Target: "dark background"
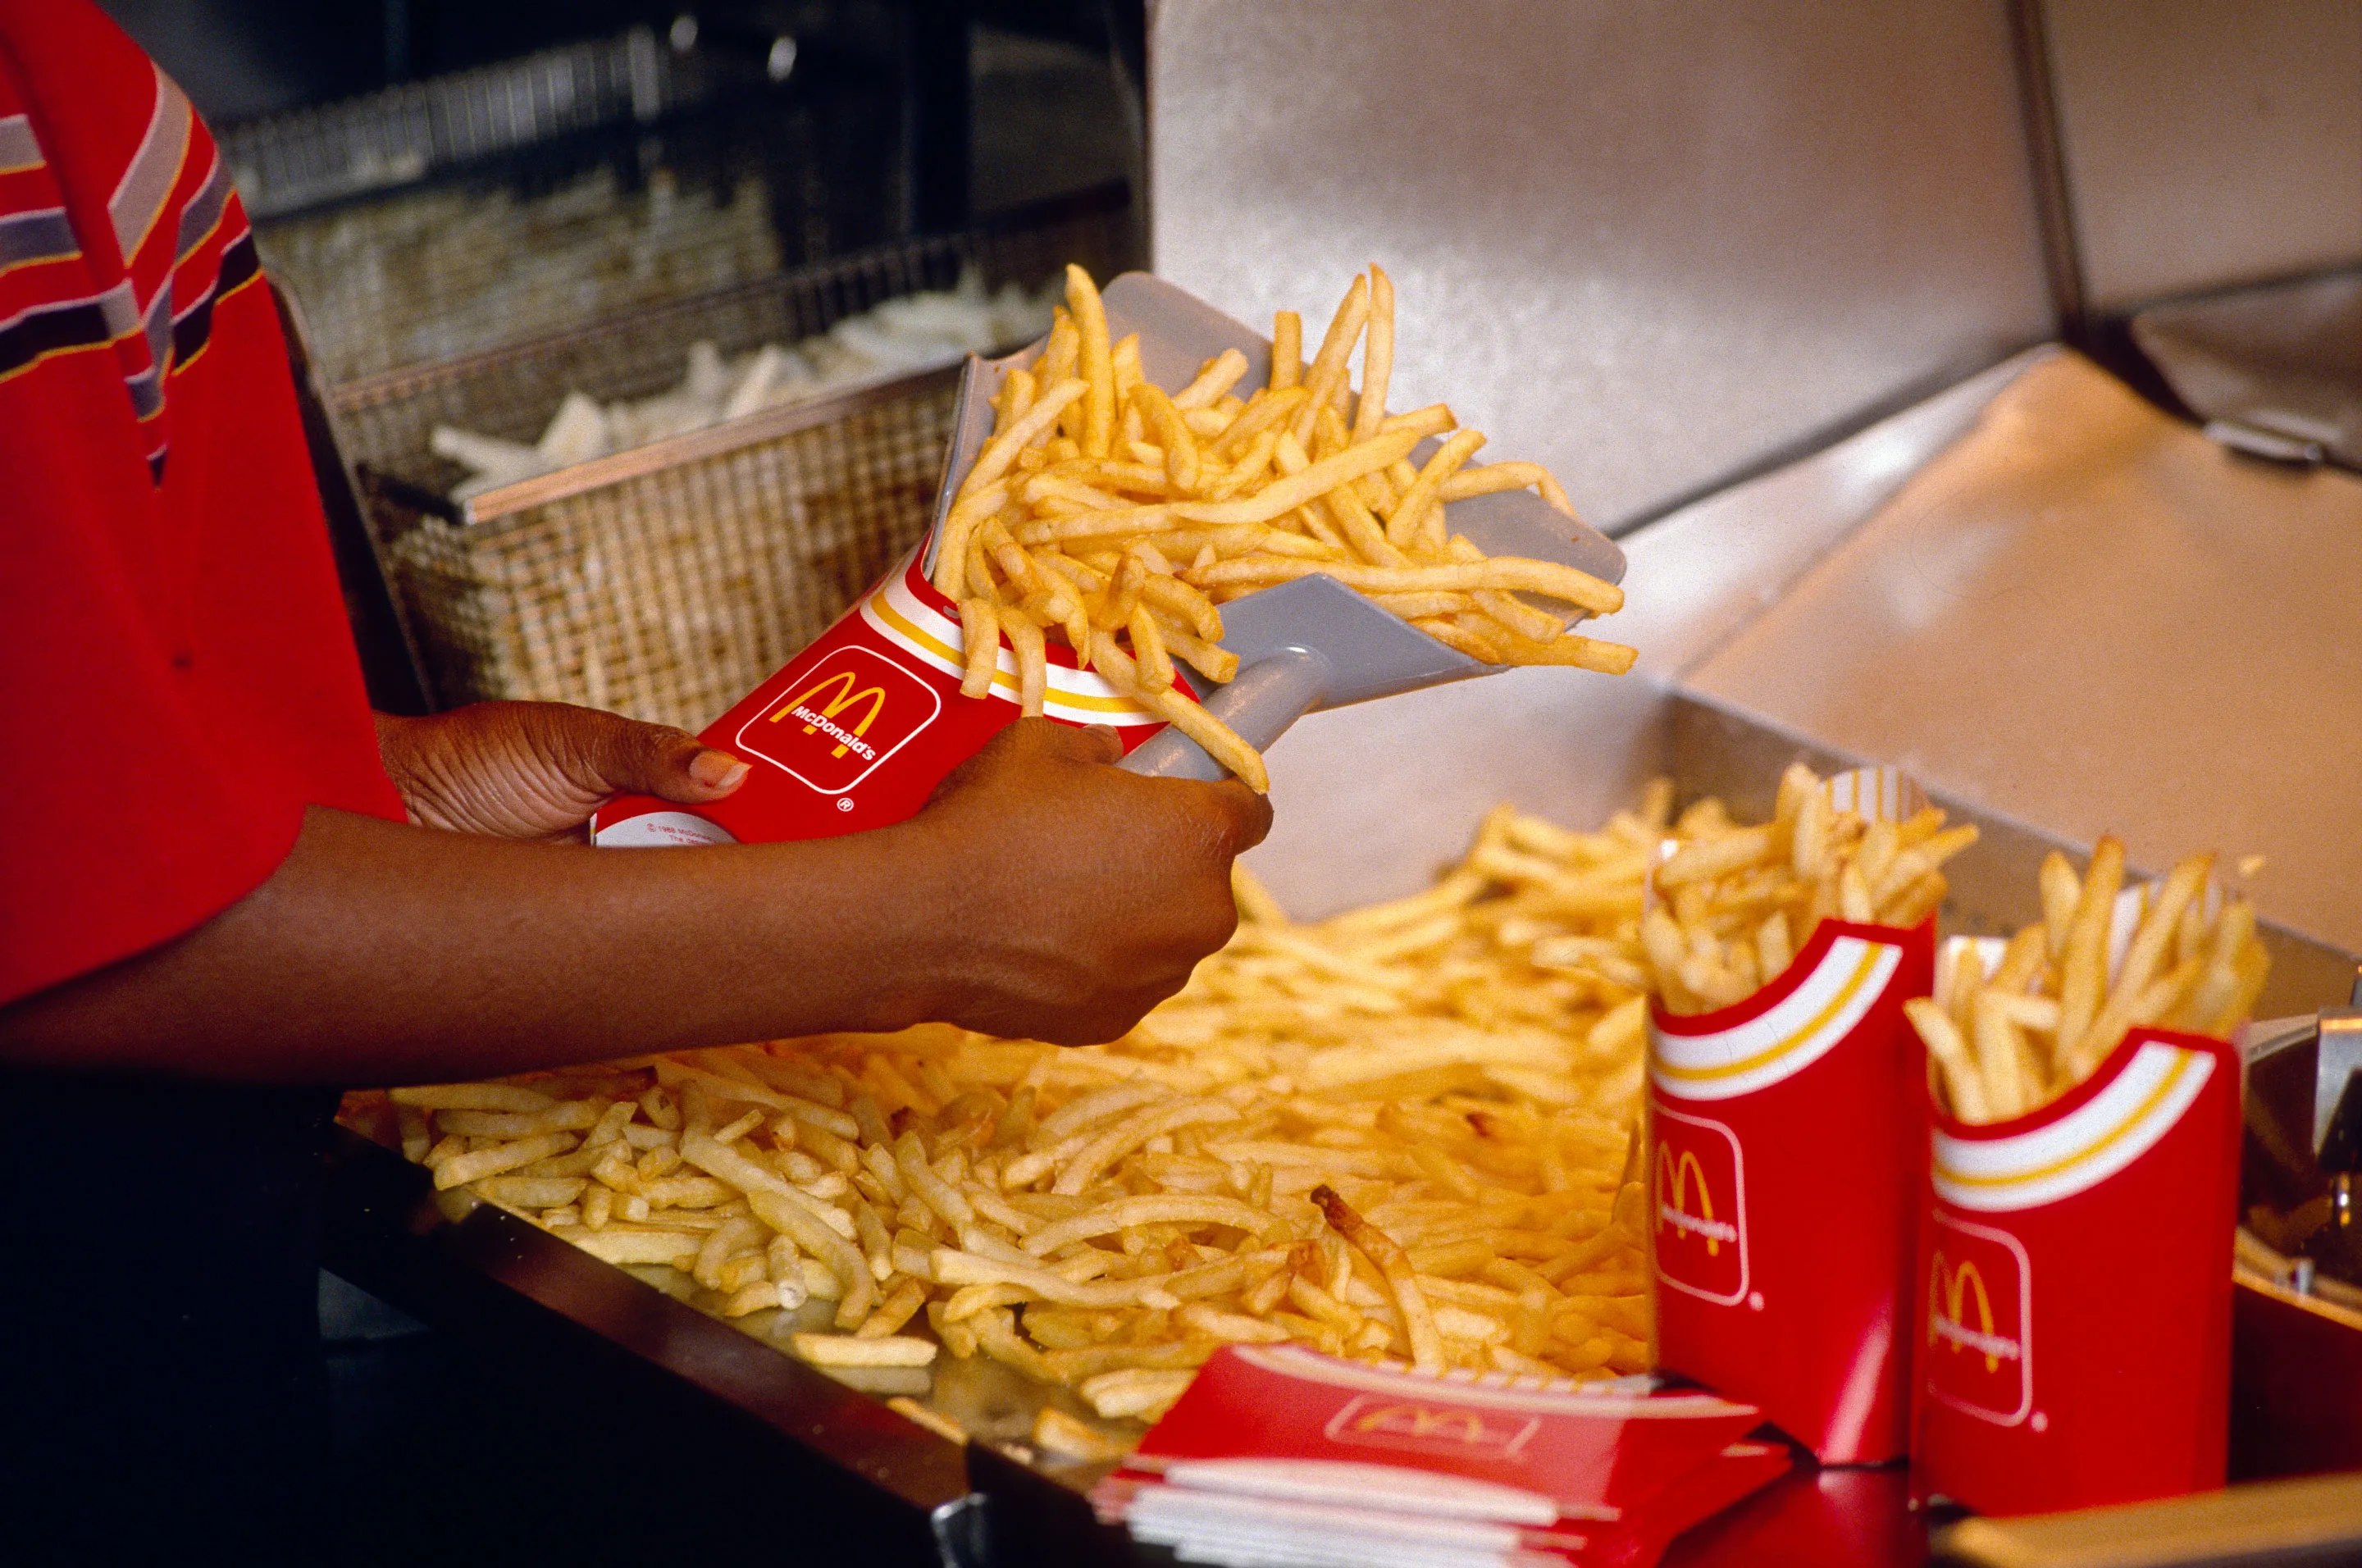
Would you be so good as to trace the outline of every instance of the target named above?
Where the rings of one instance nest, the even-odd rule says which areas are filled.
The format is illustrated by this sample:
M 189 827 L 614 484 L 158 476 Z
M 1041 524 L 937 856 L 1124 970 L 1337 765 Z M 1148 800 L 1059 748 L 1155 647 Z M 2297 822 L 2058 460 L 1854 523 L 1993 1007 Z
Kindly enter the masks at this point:
M 710 6 L 632 0 L 384 0 L 336 6 L 307 0 L 100 0 L 105 9 L 175 76 L 210 123 L 222 127 L 646 25 L 661 38 L 682 13 L 746 37 L 782 32 L 800 44 L 799 78 L 859 77 L 880 84 L 896 112 L 895 148 L 911 172 L 905 188 L 880 193 L 877 234 L 940 233 L 1016 204 L 1122 179 L 1136 185 L 1140 166 L 1142 0 L 787 0 Z

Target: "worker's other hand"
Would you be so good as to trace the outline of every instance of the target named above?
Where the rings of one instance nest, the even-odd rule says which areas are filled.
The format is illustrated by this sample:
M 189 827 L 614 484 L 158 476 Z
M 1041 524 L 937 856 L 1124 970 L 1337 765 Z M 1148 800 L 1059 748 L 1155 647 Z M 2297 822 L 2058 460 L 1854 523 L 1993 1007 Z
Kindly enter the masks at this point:
M 1233 779 L 1217 783 L 1144 778 L 1115 767 L 1122 750 L 1114 732 L 1021 719 L 948 778 L 907 830 L 924 837 L 929 889 L 942 900 L 931 911 L 940 988 L 930 1007 L 934 1017 L 980 1031 L 1070 1044 L 1112 1041 L 1185 984 L 1196 964 L 1228 940 L 1238 922 L 1229 875 L 1234 856 L 1262 841 L 1272 824 L 1269 802 Z
M 552 702 L 500 701 L 480 703 L 422 719 L 377 717 L 381 757 L 413 822 L 428 827 L 513 839 L 578 839 L 594 810 L 617 793 L 644 793 L 681 804 L 703 803 L 732 794 L 745 779 L 749 765 L 704 745 L 685 731 L 574 705 Z

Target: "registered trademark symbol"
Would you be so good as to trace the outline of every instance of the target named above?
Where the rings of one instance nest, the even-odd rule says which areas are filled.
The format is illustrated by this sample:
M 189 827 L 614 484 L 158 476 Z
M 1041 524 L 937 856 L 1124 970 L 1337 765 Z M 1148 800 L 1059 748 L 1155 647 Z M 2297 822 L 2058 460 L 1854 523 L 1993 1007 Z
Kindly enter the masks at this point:
M 2047 1431 L 2049 1422 L 2046 1412 L 2036 1411 L 2032 1415 L 2030 1423 L 2032 1430 L 2037 1432 Z
M 854 803 L 849 797 L 839 797 L 836 802 L 836 809 L 842 812 L 851 812 L 854 808 Z
M 1758 1290 L 1750 1293 L 1748 1298 L 1748 1306 L 1752 1310 L 1760 1311 L 1765 1309 L 1765 1299 L 1761 1291 Z

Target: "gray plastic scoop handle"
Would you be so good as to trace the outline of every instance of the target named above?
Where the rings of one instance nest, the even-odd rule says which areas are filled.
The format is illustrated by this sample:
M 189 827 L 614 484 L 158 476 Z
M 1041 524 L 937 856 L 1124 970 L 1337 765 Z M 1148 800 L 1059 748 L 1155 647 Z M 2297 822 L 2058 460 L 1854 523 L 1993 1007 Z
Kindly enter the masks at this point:
M 1205 708 L 1260 752 L 1307 712 L 1354 703 L 1488 672 L 1488 667 L 1438 642 L 1332 578 L 1315 575 L 1279 584 L 1225 604 L 1223 646 L 1241 660 L 1237 676 L 1205 698 Z M 1209 755 L 1176 729 L 1168 727 L 1133 751 L 1122 766 L 1151 776 L 1220 779 L 1226 772 Z M 1210 682 L 1196 682 L 1201 694 Z
M 1333 668 L 1326 657 L 1309 648 L 1290 648 L 1242 671 L 1204 702 L 1207 712 L 1222 722 L 1258 752 L 1267 747 L 1300 717 L 1323 702 L 1332 682 Z M 1228 770 L 1199 745 L 1177 728 L 1169 725 L 1129 754 L 1120 766 L 1143 776 L 1218 781 L 1230 776 Z

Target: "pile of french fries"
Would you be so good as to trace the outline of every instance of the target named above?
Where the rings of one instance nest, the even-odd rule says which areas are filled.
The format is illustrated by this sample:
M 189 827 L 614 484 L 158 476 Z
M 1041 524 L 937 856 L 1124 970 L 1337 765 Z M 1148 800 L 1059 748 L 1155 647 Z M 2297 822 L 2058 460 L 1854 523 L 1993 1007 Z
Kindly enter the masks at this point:
M 2145 908 L 2110 981 L 2110 948 L 2125 873 L 2124 846 L 2111 835 L 2100 841 L 2082 878 L 2057 851 L 2046 857 L 2038 875 L 2043 920 L 2016 933 L 1989 971 L 1974 943 L 1948 943 L 1938 964 L 1934 997 L 1907 1002 L 1906 1011 L 1931 1055 L 1931 1081 L 1958 1120 L 1970 1124 L 2005 1121 L 2038 1109 L 2090 1077 L 2133 1028 L 2152 1025 L 2224 1038 L 2248 1017 L 2266 979 L 2269 960 L 2256 935 L 2256 911 L 2246 899 L 2210 900 L 2211 854 L 2188 857 L 2144 897 Z
M 1825 918 L 1908 928 L 1932 915 L 1948 891 L 1942 867 L 1979 836 L 1973 824 L 1946 828 L 1944 812 L 1929 806 L 1903 822 L 1866 819 L 1860 812 L 1835 808 L 1827 783 L 1801 763 L 1789 767 L 1780 783 L 1773 822 L 1756 825 L 1735 824 L 1718 801 L 1704 800 L 1684 812 L 1672 830 L 1676 845 L 1654 874 L 1657 900 L 1639 928 L 1650 985 L 1676 1015 L 1709 1011 L 1741 1000 L 1781 976 Z
M 788 1348 L 819 1364 L 926 1367 L 939 1352 L 987 1355 L 1077 1392 L 1102 1418 L 1157 1417 L 1222 1343 L 1295 1342 L 1351 1357 L 1553 1379 L 1622 1375 L 1646 1366 L 1647 1318 L 1636 1147 L 1645 1014 L 1638 933 L 1643 879 L 1672 800 L 1662 784 L 1597 833 L 1575 833 L 1503 809 L 1487 819 L 1468 858 L 1424 893 L 1301 925 L 1242 876 L 1238 935 L 1122 1042 L 1072 1051 L 928 1025 L 891 1036 L 833 1036 L 664 1055 L 481 1084 L 419 1087 L 349 1100 L 347 1111 L 433 1169 L 438 1188 L 466 1188 L 610 1261 L 689 1273 L 701 1305 L 732 1318 L 772 1311 Z M 813 1297 L 835 1303 L 817 1331 L 798 1332 Z
M 1447 502 L 1529 486 L 1572 517 L 1565 492 L 1540 466 L 1524 461 L 1466 467 L 1485 439 L 1440 405 L 1387 414 L 1395 327 L 1393 285 L 1375 266 L 1352 284 L 1308 368 L 1303 365 L 1300 318 L 1278 313 L 1269 382 L 1242 400 L 1232 393 L 1249 368 L 1235 349 L 1210 360 L 1187 386 L 1171 392 L 1143 379 L 1136 336 L 1113 343 L 1099 296 L 1087 272 L 1069 267 L 1066 303 L 1033 367 L 1010 372 L 996 404 L 996 428 L 957 491 L 937 544 L 933 585 L 958 605 L 966 647 L 965 693 L 988 694 L 1004 637 L 1014 655 L 1023 712 L 1043 712 L 1045 636 L 1062 638 L 1083 667 L 1179 728 L 1258 791 L 1268 787 L 1260 756 L 1174 687 L 1176 658 L 1217 683 L 1231 679 L 1237 661 L 1221 648 L 1221 602 L 1301 576 L 1323 573 L 1362 592 L 1449 646 L 1492 664 L 1560 664 L 1620 675 L 1632 665 L 1634 650 L 1569 633 L 1568 621 L 1518 597 L 1538 594 L 1598 615 L 1621 608 L 1617 587 L 1558 563 L 1485 556 L 1446 524 Z M 1422 467 L 1408 460 L 1420 440 L 1450 435 Z M 1352 389 L 1350 360 L 1361 347 L 1361 387 Z

